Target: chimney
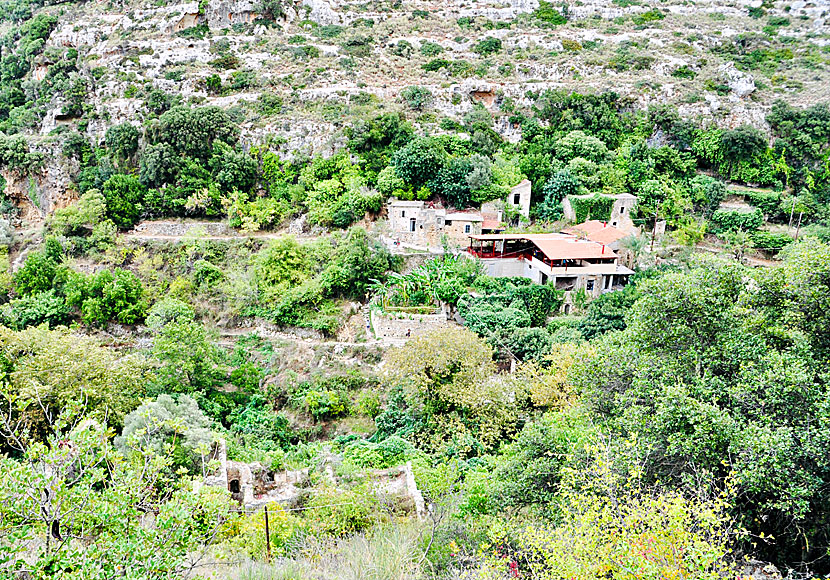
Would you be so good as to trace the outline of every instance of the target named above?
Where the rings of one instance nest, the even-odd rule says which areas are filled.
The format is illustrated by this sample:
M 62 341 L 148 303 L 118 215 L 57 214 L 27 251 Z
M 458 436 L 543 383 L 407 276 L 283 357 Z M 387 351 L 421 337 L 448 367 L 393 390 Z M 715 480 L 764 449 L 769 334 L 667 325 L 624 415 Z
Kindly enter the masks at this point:
M 605 244 L 602 244 L 601 254 L 604 254 Z

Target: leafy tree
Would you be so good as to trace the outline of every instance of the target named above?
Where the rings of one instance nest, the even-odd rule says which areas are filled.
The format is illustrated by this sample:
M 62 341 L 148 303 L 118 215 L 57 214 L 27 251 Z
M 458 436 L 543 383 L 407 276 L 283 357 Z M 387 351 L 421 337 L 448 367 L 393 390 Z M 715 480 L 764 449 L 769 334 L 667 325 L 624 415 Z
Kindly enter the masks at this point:
M 690 182 L 692 200 L 696 209 L 703 212 L 706 217 L 710 217 L 718 208 L 727 195 L 727 190 L 725 184 L 719 180 L 705 175 L 701 175 L 696 177 Z
M 612 459 L 606 459 L 614 452 L 603 445 L 592 452 L 596 457 L 587 465 L 564 470 L 562 489 L 557 498 L 562 517 L 553 524 L 538 526 L 522 526 L 512 534 L 503 532 L 490 539 L 497 545 L 510 545 L 509 553 L 501 557 L 513 562 L 512 573 L 523 576 L 528 573 L 541 580 L 553 580 L 569 573 L 581 578 L 623 577 L 635 570 L 645 577 L 672 577 L 689 573 L 701 580 L 714 580 L 734 573 L 727 559 L 738 533 L 729 520 L 730 494 L 716 495 L 699 489 L 687 495 L 648 485 L 647 477 L 634 469 L 626 470 Z M 496 552 L 489 560 L 493 566 L 500 555 Z M 620 473 L 631 473 L 621 478 Z
M 820 376 L 827 350 L 824 283 L 818 282 L 830 263 L 830 250 L 822 244 L 793 243 L 782 268 L 754 272 L 755 281 L 747 283 L 748 271 L 735 263 L 709 259 L 687 273 L 671 273 L 642 285 L 640 297 L 631 308 L 625 331 L 605 334 L 596 346 L 597 355 L 569 375 L 577 389 L 584 389 L 593 408 L 625 437 L 636 433 L 642 447 L 654 454 L 643 465 L 658 478 L 680 485 L 686 473 L 705 471 L 722 483 L 731 476 L 739 500 L 733 512 L 750 531 L 776 537 L 775 545 L 757 547 L 761 555 L 799 562 L 805 550 L 824 551 L 830 540 L 826 532 L 828 518 L 826 490 L 828 445 L 824 425 L 827 384 Z M 734 458 L 725 466 L 723 457 Z
M 104 580 L 121 574 L 126 566 L 141 577 L 173 577 L 193 570 L 192 553 L 210 544 L 228 515 L 229 505 L 226 491 L 203 487 L 199 492 L 179 488 L 161 497 L 152 491 L 168 467 L 170 459 L 136 449 L 132 462 L 114 450 L 109 438 L 110 432 L 98 421 L 69 412 L 54 420 L 67 426 L 63 433 L 51 435 L 42 443 L 20 445 L 18 459 L 4 456 L 0 461 L 0 522 L 14 522 L 14 533 L 0 535 L 0 551 L 5 555 L 4 570 L 13 574 L 26 574 L 36 578 L 75 575 L 79 569 L 88 580 Z M 155 514 L 153 526 L 147 526 L 142 517 L 149 511 Z M 80 550 L 70 537 L 85 538 Z M 6 442 L 17 442 L 19 438 L 8 438 Z
M 179 395 L 176 399 L 166 394 L 161 394 L 154 400 L 147 400 L 124 418 L 124 426 L 120 436 L 114 439 L 114 444 L 126 457 L 135 450 L 136 443 L 140 442 L 141 453 L 151 452 L 161 457 L 169 455 L 172 459 L 172 467 L 181 467 L 191 474 L 205 476 L 207 469 L 207 462 L 215 436 L 211 430 L 211 422 L 199 408 L 195 400 L 186 395 Z
M 295 286 L 309 277 L 311 265 L 309 253 L 296 240 L 293 236 L 286 236 L 272 241 L 256 256 L 255 271 L 257 283 L 260 291 L 266 300 L 284 293 L 291 286 Z
M 470 185 L 467 178 L 474 169 L 469 158 L 465 157 L 456 157 L 449 160 L 428 183 L 430 190 L 439 195 L 445 197 L 450 205 L 457 208 L 465 208 L 469 206 L 471 195 Z
M 102 193 L 94 188 L 83 193 L 78 201 L 64 208 L 57 208 L 49 220 L 49 226 L 57 235 L 85 235 L 91 233 L 94 227 L 104 220 L 106 215 L 106 201 Z
M 735 164 L 742 161 L 746 162 L 758 159 L 766 150 L 768 146 L 767 139 L 760 130 L 748 125 L 742 125 L 734 129 L 724 131 L 721 136 L 721 145 L 725 159 L 734 167 Z
M 222 191 L 227 192 L 234 190 L 245 192 L 251 191 L 256 182 L 258 169 L 256 161 L 249 154 L 235 151 L 223 143 L 217 141 L 214 145 L 214 153 L 211 159 L 210 164 L 215 176 L 216 182 Z
M 75 303 L 79 305 L 83 321 L 88 324 L 102 324 L 109 321 L 115 321 L 125 324 L 135 324 L 143 320 L 147 306 L 143 296 L 144 291 L 140 279 L 130 271 L 117 268 L 113 272 L 103 270 L 83 280 L 83 287 L 74 299 Z
M 536 328 L 517 328 L 504 339 L 503 344 L 511 354 L 521 361 L 536 360 L 540 360 L 550 353 L 552 345 L 552 338 L 545 328 L 534 327 Z
M 515 409 L 505 405 L 504 385 L 492 380 L 494 369 L 491 347 L 469 330 L 450 327 L 411 339 L 406 346 L 392 351 L 389 355 L 390 380 L 409 389 L 412 404 L 419 406 L 422 417 L 419 431 L 414 436 L 421 449 L 443 449 L 463 454 L 475 454 L 496 444 L 504 434 L 515 430 Z
M 191 394 L 198 390 L 204 392 L 216 386 L 220 376 L 219 364 L 221 360 L 220 352 L 209 336 L 203 325 L 197 322 L 177 319 L 166 324 L 157 330 L 151 351 L 155 364 L 154 375 L 151 388 L 155 393 L 184 393 Z
M 407 106 L 414 111 L 422 111 L 430 107 L 434 99 L 430 90 L 424 87 L 416 86 L 410 86 L 405 88 L 401 92 L 401 97 Z
M 155 303 L 148 312 L 146 319 L 147 327 L 153 330 L 157 330 L 169 323 L 192 322 L 195 317 L 195 313 L 190 305 L 176 298 L 168 297 Z
M 148 187 L 159 187 L 165 184 L 173 183 L 186 162 L 176 152 L 173 147 L 165 143 L 148 145 L 142 153 L 140 165 L 140 181 Z
M 435 140 L 421 137 L 411 141 L 392 155 L 391 162 L 399 176 L 416 189 L 426 184 L 430 179 L 434 178 L 447 162 L 446 152 Z
M 410 124 L 406 122 L 402 115 L 394 113 L 386 113 L 365 121 L 357 121 L 353 127 L 346 129 L 349 148 L 364 160 L 364 168 L 367 172 L 376 174 L 389 164 L 389 159 L 393 152 L 407 144 L 413 138 L 414 133 Z
M 45 324 L 50 328 L 68 324 L 71 320 L 71 309 L 62 296 L 57 296 L 54 290 L 30 294 L 18 299 L 12 300 L 8 305 L 6 311 L 2 313 L 3 321 L 8 326 L 18 329 Z
M 222 108 L 213 106 L 198 108 L 175 107 L 162 114 L 151 132 L 153 144 L 167 144 L 178 154 L 192 157 L 204 162 L 208 161 L 213 151 L 213 145 L 215 141 L 221 141 L 229 145 L 234 145 L 238 141 L 239 133 L 239 127 Z
M 608 160 L 609 154 L 608 149 L 603 141 L 595 137 L 591 136 L 580 130 L 571 131 L 571 132 L 556 141 L 554 145 L 557 158 L 566 163 L 576 158 L 583 158 L 598 163 L 602 163 Z
M 625 315 L 636 297 L 633 293 L 613 292 L 602 295 L 590 303 L 585 318 L 579 322 L 579 330 L 585 338 L 589 340 L 606 332 L 625 329 Z
M 110 126 L 106 131 L 105 140 L 107 148 L 114 152 L 118 158 L 125 159 L 129 159 L 133 157 L 138 150 L 139 144 L 139 134 L 137 129 L 130 123 L 121 123 L 123 124 Z
M 54 256 L 50 255 L 47 251 L 37 251 L 29 254 L 24 262 L 23 266 L 14 274 L 14 284 L 18 293 L 24 295 L 28 295 L 46 291 L 51 289 L 58 269 L 58 265 Z
M 478 42 L 473 48 L 473 51 L 483 56 L 489 56 L 497 53 L 502 50 L 502 40 L 492 37 L 486 37 Z
M 169 110 L 173 102 L 171 95 L 160 89 L 152 89 L 145 100 L 145 105 L 150 112 L 159 115 Z
M 391 255 L 385 246 L 371 239 L 363 228 L 353 226 L 344 238 L 340 239 L 334 253 L 332 263 L 325 268 L 320 276 L 323 289 L 328 295 L 339 295 L 363 300 L 371 284 L 384 280 L 388 271 L 396 265 Z
M 484 488 L 471 497 L 477 498 L 483 492 L 485 501 L 477 506 L 477 511 L 502 512 L 517 508 L 540 512 L 549 519 L 556 513 L 556 501 L 559 497 L 563 478 L 574 461 L 574 457 L 584 453 L 586 446 L 593 442 L 598 433 L 583 409 L 573 408 L 564 411 L 546 413 L 540 421 L 529 423 L 519 432 L 511 443 L 503 447 L 488 467 Z
M 120 174 L 115 174 L 103 184 L 102 192 L 106 201 L 107 215 L 119 228 L 128 229 L 135 225 L 140 220 L 142 211 L 142 203 L 146 190 L 143 184 L 133 176 Z
M 17 438 L 43 442 L 51 434 L 55 435 L 68 426 L 56 421 L 63 410 L 82 411 L 86 417 L 117 426 L 125 414 L 132 409 L 143 388 L 144 372 L 138 359 L 131 356 L 123 356 L 99 345 L 95 340 L 71 334 L 67 329 L 49 330 L 44 327 L 31 327 L 18 332 L 0 326 L 0 346 L 4 375 L 0 388 L 5 410 L 0 418 L 7 437 L 9 428 L 17 429 Z
M 567 169 L 559 170 L 547 180 L 542 191 L 543 199 L 542 203 L 537 207 L 537 213 L 541 218 L 551 221 L 561 218 L 563 214 L 562 201 L 568 196 L 578 195 L 580 192 L 581 185 L 578 179 L 571 174 Z

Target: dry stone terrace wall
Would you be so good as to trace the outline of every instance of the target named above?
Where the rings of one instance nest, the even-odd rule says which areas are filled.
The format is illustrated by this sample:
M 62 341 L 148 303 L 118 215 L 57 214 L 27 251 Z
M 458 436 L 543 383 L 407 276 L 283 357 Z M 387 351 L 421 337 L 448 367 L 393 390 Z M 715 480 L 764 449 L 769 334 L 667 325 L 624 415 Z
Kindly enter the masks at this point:
M 392 311 L 384 314 L 374 309 L 371 314 L 371 323 L 374 334 L 378 339 L 399 340 L 408 338 L 407 333 L 412 337 L 423 335 L 437 329 L 444 328 L 452 323 L 447 320 L 447 316 L 443 313 L 433 314 L 418 314 Z

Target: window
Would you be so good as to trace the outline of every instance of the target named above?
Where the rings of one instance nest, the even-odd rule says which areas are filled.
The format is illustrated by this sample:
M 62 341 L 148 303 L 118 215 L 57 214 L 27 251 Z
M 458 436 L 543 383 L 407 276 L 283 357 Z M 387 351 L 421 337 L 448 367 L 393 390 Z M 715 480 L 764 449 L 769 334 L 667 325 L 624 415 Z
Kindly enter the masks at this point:
M 626 208 L 624 207 L 626 206 L 621 206 L 620 209 L 620 214 L 623 214 L 624 213 Z
M 464 233 L 470 233 L 471 231 L 471 226 L 470 224 L 466 224 L 464 228 Z
M 452 224 L 452 220 L 446 220 L 445 225 L 447 226 L 451 226 Z
M 520 194 L 514 194 L 513 199 L 513 204 L 516 205 L 520 205 Z
M 406 217 L 406 215 L 405 210 L 401 212 L 401 217 Z
M 612 227 L 616 227 L 617 226 L 617 222 L 615 221 L 613 222 L 612 223 Z
M 588 280 L 586 284 L 586 288 L 588 291 L 592 291 L 594 288 L 594 280 Z
M 409 226 L 409 230 L 410 232 L 414 232 L 416 230 L 415 225 L 416 225 L 416 221 L 415 218 L 410 218 Z

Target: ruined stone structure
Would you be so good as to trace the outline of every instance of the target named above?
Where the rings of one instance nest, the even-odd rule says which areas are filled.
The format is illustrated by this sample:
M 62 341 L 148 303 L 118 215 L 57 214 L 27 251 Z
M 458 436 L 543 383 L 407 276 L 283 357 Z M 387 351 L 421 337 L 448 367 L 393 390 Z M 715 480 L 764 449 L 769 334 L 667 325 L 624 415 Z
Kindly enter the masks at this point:
M 503 208 L 510 207 L 525 219 L 529 219 L 531 195 L 531 181 L 524 180 L 514 187 L 503 202 L 491 202 L 483 204 L 480 211 L 472 210 L 459 211 L 444 207 L 434 202 L 393 200 L 388 203 L 387 210 L 391 236 L 394 240 L 415 246 L 432 247 L 440 247 L 444 236 L 451 245 L 464 248 L 467 244 L 468 236 L 503 230 L 503 225 L 507 217 Z M 513 218 L 510 222 L 517 223 L 519 218 Z
M 403 312 L 389 312 L 383 313 L 373 310 L 371 314 L 372 329 L 376 337 L 380 339 L 397 340 L 403 340 L 425 334 L 433 330 L 445 327 L 448 323 L 447 313 L 425 314 L 415 314 Z
M 205 485 L 223 487 L 231 493 L 232 497 L 246 508 L 257 508 L 272 502 L 277 502 L 290 505 L 296 503 L 301 496 L 301 489 L 308 479 L 308 469 L 293 471 L 276 472 L 268 469 L 258 462 L 250 464 L 228 460 L 225 441 L 221 440 L 216 455 L 219 465 L 215 473 L 205 478 Z
M 637 197 L 626 193 L 617 195 L 604 197 L 612 197 L 614 200 L 610 215 L 607 221 L 610 225 L 627 233 L 636 233 L 639 231 L 632 221 L 631 216 L 637 204 Z M 577 221 L 576 213 L 571 202 L 571 198 L 583 198 L 592 197 L 593 194 L 582 196 L 567 196 L 563 201 L 564 218 L 572 222 Z
M 531 201 L 531 182 L 526 179 L 511 189 L 506 201 L 506 205 L 513 207 L 525 220 L 529 220 L 530 207 Z
M 203 484 L 208 486 L 223 487 L 229 491 L 233 499 L 238 502 L 247 510 L 255 510 L 274 502 L 290 507 L 298 504 L 305 493 L 304 489 L 309 477 L 309 469 L 290 471 L 275 471 L 268 469 L 258 462 L 246 463 L 227 460 L 226 442 L 222 439 L 217 446 L 214 456 L 219 464 L 215 472 L 205 478 Z M 391 508 L 400 513 L 413 514 L 422 519 L 426 516 L 426 507 L 424 499 L 415 482 L 411 462 L 404 465 L 381 470 L 368 470 L 362 474 L 350 478 L 361 477 L 370 482 L 378 498 Z M 325 466 L 325 473 L 331 485 L 338 486 L 338 481 L 332 468 L 331 457 Z
M 433 202 L 413 201 L 402 201 L 394 199 L 389 202 L 387 209 L 391 233 L 394 240 L 418 246 L 440 247 L 445 235 L 448 241 L 457 245 L 464 245 L 468 235 L 481 233 L 483 218 L 480 212 L 455 212 Z

